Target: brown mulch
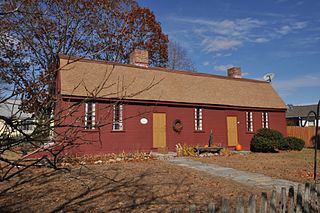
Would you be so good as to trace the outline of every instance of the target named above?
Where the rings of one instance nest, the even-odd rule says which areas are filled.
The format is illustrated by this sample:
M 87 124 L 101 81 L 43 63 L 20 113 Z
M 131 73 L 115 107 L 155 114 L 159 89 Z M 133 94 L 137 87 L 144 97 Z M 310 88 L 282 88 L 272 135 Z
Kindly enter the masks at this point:
M 197 171 L 171 165 L 165 163 L 157 160 L 149 160 L 140 162 L 121 162 L 109 164 L 78 166 L 73 166 L 71 172 L 67 172 L 62 170 L 54 171 L 44 168 L 29 170 L 29 172 L 14 178 L 6 182 L 0 183 L 0 212 L 54 212 L 58 211 L 69 212 L 148 212 L 152 211 L 165 212 L 169 212 L 173 208 L 181 209 L 187 212 L 187 207 L 191 204 L 196 204 L 198 212 L 206 210 L 209 202 L 214 202 L 218 208 L 222 197 L 227 197 L 230 201 L 230 206 L 235 206 L 236 197 L 242 195 L 246 202 L 251 194 L 260 195 L 261 191 L 255 188 L 244 186 L 235 182 Z
M 228 156 L 216 156 L 200 158 L 194 158 L 206 163 L 212 163 L 241 170 L 253 172 L 260 173 L 273 177 L 304 183 L 313 181 L 314 155 L 314 150 L 310 149 L 305 149 L 301 151 L 290 151 L 275 153 L 252 153 L 244 155 L 239 154 L 235 154 Z M 317 171 L 317 180 L 320 180 L 320 153 L 318 150 Z

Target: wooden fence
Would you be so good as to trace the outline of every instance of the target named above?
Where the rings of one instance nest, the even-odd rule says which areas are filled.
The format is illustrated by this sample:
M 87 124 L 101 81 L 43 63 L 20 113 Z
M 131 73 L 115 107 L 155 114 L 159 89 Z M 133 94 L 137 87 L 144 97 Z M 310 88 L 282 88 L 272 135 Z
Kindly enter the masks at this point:
M 217 206 L 213 203 L 209 203 L 207 210 L 208 213 L 212 213 L 219 212 L 224 213 L 233 212 L 234 208 L 236 213 L 242 213 L 246 212 L 250 213 L 254 213 L 258 212 L 263 213 L 268 213 L 266 212 L 274 213 L 279 212 L 284 213 L 288 212 L 289 213 L 313 213 L 320 212 L 320 184 L 315 185 L 315 184 L 306 183 L 303 191 L 303 184 L 299 184 L 296 194 L 293 186 L 290 187 L 287 194 L 287 189 L 283 186 L 281 190 L 280 196 L 273 190 L 269 201 L 267 197 L 267 193 L 262 192 L 260 202 L 260 206 L 257 205 L 256 199 L 256 195 L 251 195 L 246 206 L 243 197 L 238 197 L 235 208 L 230 207 L 228 199 L 222 198 L 221 202 L 219 206 Z M 189 205 L 189 213 L 199 212 L 196 205 Z M 180 212 L 176 209 L 172 209 L 172 212 Z M 280 199 L 277 202 L 277 197 Z
M 305 147 L 313 147 L 312 137 L 315 135 L 315 127 L 306 127 L 292 126 L 288 126 L 287 128 L 287 132 L 288 136 L 291 136 L 299 138 L 305 141 Z

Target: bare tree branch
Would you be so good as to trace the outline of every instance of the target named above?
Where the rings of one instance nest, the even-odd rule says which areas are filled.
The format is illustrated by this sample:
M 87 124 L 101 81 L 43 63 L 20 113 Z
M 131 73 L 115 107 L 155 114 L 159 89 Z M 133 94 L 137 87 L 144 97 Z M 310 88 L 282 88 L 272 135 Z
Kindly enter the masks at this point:
M 185 70 L 189 71 L 196 72 L 196 69 L 191 59 L 188 57 L 187 52 L 181 45 L 176 42 L 172 41 L 169 42 L 168 55 L 168 62 L 167 67 L 174 70 Z
M 4 125 L 0 129 L 0 181 L 7 180 L 20 173 L 41 163 L 55 169 L 60 169 L 59 164 L 65 156 L 69 149 L 85 144 L 99 142 L 83 138 L 81 134 L 85 126 L 85 115 L 78 115 L 86 103 L 112 97 L 119 97 L 104 106 L 105 115 L 104 122 L 97 121 L 96 129 L 112 124 L 112 104 L 120 103 L 127 98 L 131 98 L 151 89 L 162 81 L 159 79 L 153 79 L 143 88 L 139 91 L 130 91 L 132 85 L 136 83 L 135 79 L 126 83 L 126 76 L 121 77 L 118 82 L 111 82 L 110 77 L 114 72 L 116 65 L 110 66 L 106 69 L 103 77 L 98 84 L 93 87 L 86 84 L 84 79 L 79 79 L 79 83 L 74 86 L 74 91 L 81 87 L 85 88 L 87 97 L 73 97 L 68 100 L 59 100 L 63 98 L 57 94 L 56 79 L 59 72 L 66 69 L 73 69 L 72 65 L 84 58 L 106 60 L 121 63 L 127 63 L 129 53 L 137 47 L 149 51 L 151 66 L 166 66 L 168 57 L 167 52 L 168 38 L 163 32 L 153 13 L 147 8 L 142 8 L 133 0 L 108 1 L 92 0 L 29 0 L 18 0 L 16 1 L 7 1 L 0 5 L 0 14 L 1 18 L 0 27 L 0 80 L 10 88 L 0 99 L 0 108 L 5 107 L 11 99 L 19 100 L 14 103 L 10 115 L 0 115 L 0 122 Z M 66 65 L 60 65 L 59 59 L 60 54 L 70 57 Z M 63 101 L 67 104 L 64 108 L 58 105 Z M 27 120 L 32 129 L 25 129 Z M 117 91 L 110 91 L 113 86 L 119 87 Z M 129 119 L 138 115 L 131 115 L 123 119 Z

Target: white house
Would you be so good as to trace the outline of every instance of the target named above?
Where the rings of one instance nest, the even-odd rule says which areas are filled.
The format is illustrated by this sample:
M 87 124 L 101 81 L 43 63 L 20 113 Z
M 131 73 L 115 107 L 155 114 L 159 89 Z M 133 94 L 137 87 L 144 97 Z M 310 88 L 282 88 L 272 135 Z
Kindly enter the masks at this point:
M 25 113 L 20 110 L 21 101 L 19 100 L 8 100 L 5 102 L 0 104 L 0 115 L 6 118 L 8 118 L 15 124 L 17 124 L 17 129 L 21 130 L 25 133 L 27 134 L 31 134 L 35 128 L 33 115 L 29 113 Z M 21 134 L 18 130 L 14 130 L 8 125 L 6 123 L 3 119 L 0 119 L 0 133 L 1 135 L 6 134 L 8 134 L 12 136 L 18 136 Z

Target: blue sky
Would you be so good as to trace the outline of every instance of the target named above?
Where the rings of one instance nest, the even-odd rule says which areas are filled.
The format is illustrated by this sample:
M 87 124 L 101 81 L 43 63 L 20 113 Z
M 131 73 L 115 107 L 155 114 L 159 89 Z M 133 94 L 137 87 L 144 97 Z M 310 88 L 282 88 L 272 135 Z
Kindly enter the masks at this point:
M 139 5 L 150 8 L 154 12 L 164 31 L 170 39 L 180 43 L 188 52 L 198 71 L 213 74 L 226 75 L 226 68 L 233 66 L 240 66 L 245 78 L 262 79 L 263 75 L 270 72 L 275 73 L 275 77 L 272 84 L 286 103 L 295 104 L 302 104 L 317 103 L 320 98 L 320 0 L 314 0 L 214 0 L 138 0 Z

